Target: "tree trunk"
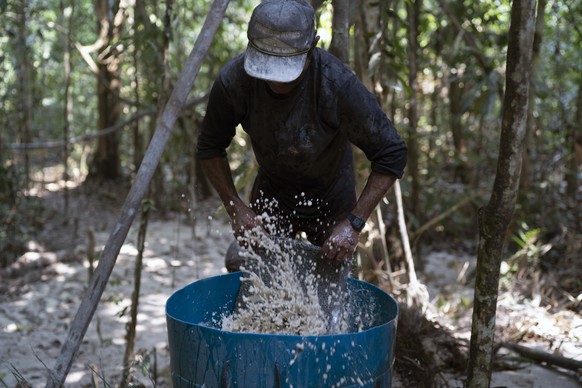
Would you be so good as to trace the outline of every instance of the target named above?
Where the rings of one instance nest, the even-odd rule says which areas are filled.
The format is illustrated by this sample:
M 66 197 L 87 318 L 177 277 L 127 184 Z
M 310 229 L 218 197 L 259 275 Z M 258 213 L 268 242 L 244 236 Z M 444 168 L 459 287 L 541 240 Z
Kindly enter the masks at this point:
M 418 120 L 418 85 L 417 80 L 418 74 L 418 43 L 419 29 L 418 25 L 419 17 L 422 5 L 422 0 L 415 0 L 410 2 L 406 2 L 408 28 L 407 32 L 408 50 L 407 49 L 409 75 L 408 73 L 408 82 L 410 89 L 410 94 L 408 97 L 409 110 L 408 108 L 408 158 L 407 173 L 410 177 L 411 181 L 411 187 L 409 193 L 409 211 L 418 219 L 420 215 L 419 210 L 420 184 L 418 161 L 419 157 L 418 136 L 417 130 Z
M 507 230 L 513 216 L 518 189 L 523 151 L 523 143 L 526 127 L 535 13 L 535 0 L 514 0 L 512 5 L 508 44 L 506 72 L 506 91 L 504 99 L 500 145 L 496 176 L 491 197 L 487 205 L 479 210 L 479 219 L 480 235 L 478 249 L 474 304 L 467 387 L 489 387 L 492 367 L 496 307 L 498 292 L 501 257 Z
M 34 97 L 33 96 L 33 70 L 31 58 L 30 49 L 27 43 L 27 39 L 30 33 L 28 30 L 29 5 L 26 0 L 20 0 L 17 7 L 17 50 L 18 54 L 17 63 L 17 79 L 19 99 L 18 100 L 20 115 L 18 122 L 20 143 L 28 143 L 32 142 L 32 125 Z M 30 185 L 30 169 L 29 152 L 24 150 L 25 186 L 28 189 Z
M 464 88 L 460 86 L 462 83 L 457 74 L 449 83 L 449 100 L 450 124 L 454 147 L 457 158 L 455 170 L 455 178 L 458 178 L 461 182 L 466 183 L 468 182 L 468 174 L 466 162 L 467 149 L 464 134 L 462 120 L 462 112 L 461 107 L 464 96 Z
M 141 286 L 141 279 L 143 263 L 143 256 L 149 219 L 149 213 L 154 206 L 152 202 L 146 199 L 142 204 L 142 217 L 138 233 L 137 248 L 138 252 L 134 269 L 134 287 L 131 298 L 130 319 L 126 326 L 126 346 L 123 359 L 123 370 L 121 382 L 121 387 L 129 387 L 130 383 L 129 378 L 131 370 L 131 360 L 134 354 L 134 348 L 136 336 L 137 319 L 138 315 Z
M 324 1 L 325 0 L 311 0 L 311 3 L 314 8 L 316 11 L 323 5 Z
M 522 170 L 520 181 L 520 192 L 529 186 L 529 178 L 530 164 L 532 151 L 532 138 L 535 133 L 535 129 L 536 121 L 534 116 L 536 91 L 536 83 L 532 82 L 530 86 L 526 136 L 524 142 L 524 150 Z M 537 71 L 537 66 L 541 49 L 544 28 L 545 10 L 547 0 L 538 0 L 532 55 L 531 77 L 532 81 L 536 79 Z M 526 206 L 527 202 L 522 204 Z
M 347 65 L 349 64 L 349 0 L 333 0 L 332 38 L 329 49 L 329 52 L 338 58 Z
M 132 33 L 133 41 L 132 60 L 134 68 L 133 80 L 134 102 L 138 112 L 141 105 L 140 90 L 141 83 L 140 78 L 141 67 L 139 59 L 141 54 L 141 39 L 139 31 L 143 24 L 143 14 L 139 10 L 139 6 L 144 2 L 137 0 L 134 5 Z M 135 122 L 132 129 L 133 155 L 133 168 L 136 173 L 143 156 L 143 139 L 141 127 L 141 122 L 138 118 Z
M 380 14 L 380 6 L 384 6 L 386 2 L 373 3 L 374 0 L 361 0 L 356 3 L 355 15 L 354 39 L 355 43 L 353 46 L 354 51 L 353 60 L 353 67 L 356 75 L 369 90 L 374 90 L 373 82 L 371 78 L 375 78 L 377 74 L 371 74 L 369 66 L 370 64 L 370 57 L 379 51 L 379 47 L 383 44 L 378 41 L 378 45 L 374 45 L 374 34 L 380 31 L 384 34 L 386 34 L 385 30 L 386 26 Z
M 70 127 L 73 120 L 73 100 L 70 93 L 72 64 L 71 58 L 72 42 L 72 27 L 71 22 L 73 15 L 75 2 L 71 0 L 70 4 L 66 5 L 64 0 L 60 0 L 60 7 L 63 20 L 62 24 L 64 29 L 64 37 L 65 45 L 63 57 L 64 79 L 63 89 L 64 94 L 63 98 L 64 102 L 63 116 L 64 120 L 63 131 L 63 179 L 65 183 L 64 188 L 64 212 L 63 219 L 68 220 L 69 199 L 67 182 L 69 178 L 68 169 L 68 160 L 70 152 L 70 145 L 69 141 L 70 135 Z
M 119 5 L 119 0 L 113 4 L 106 0 L 96 0 L 95 9 L 98 20 L 98 36 L 106 36 L 106 44 L 99 54 L 97 64 L 98 70 L 97 79 L 98 125 L 99 130 L 115 125 L 119 119 L 121 110 L 120 93 L 120 59 L 116 47 L 111 46 L 111 43 L 118 40 L 120 35 L 121 17 L 123 10 L 119 9 L 117 17 L 112 17 L 113 9 L 117 9 Z M 121 134 L 118 130 L 98 138 L 89 177 L 99 180 L 115 180 L 121 176 L 120 145 Z
M 579 189 L 579 185 L 578 174 L 579 168 L 582 164 L 582 130 L 581 126 L 582 122 L 582 76 L 579 77 L 578 93 L 576 103 L 576 109 L 574 121 L 577 125 L 568 124 L 567 144 L 568 150 L 567 150 L 569 158 L 566 167 L 566 172 L 565 176 L 566 182 L 566 194 L 573 204 L 576 204 L 576 196 Z

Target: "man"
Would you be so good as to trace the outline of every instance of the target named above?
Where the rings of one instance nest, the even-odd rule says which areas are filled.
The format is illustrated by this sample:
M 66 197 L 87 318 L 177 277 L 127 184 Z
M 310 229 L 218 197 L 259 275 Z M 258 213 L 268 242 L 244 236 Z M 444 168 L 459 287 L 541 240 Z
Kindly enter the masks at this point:
M 197 156 L 206 174 L 219 195 L 231 219 L 235 237 L 251 230 L 266 232 L 257 214 L 268 213 L 279 221 L 278 231 L 291 237 L 303 231 L 309 241 L 321 247 L 321 257 L 341 265 L 352 258 L 358 243 L 358 237 L 368 217 L 396 179 L 401 177 L 406 163 L 406 146 L 372 95 L 343 63 L 325 51 L 315 47 L 320 37 L 316 35 L 313 6 L 302 0 L 265 0 L 254 9 L 247 31 L 249 42 L 246 51 L 226 64 L 212 88 L 197 147 Z M 249 136 L 259 168 L 251 196 L 251 205 L 247 206 L 236 191 L 227 159 L 226 151 L 239 124 Z M 371 173 L 361 194 L 356 201 L 355 182 L 351 143 L 362 149 L 371 163 Z M 227 268 L 232 271 L 238 266 L 230 262 L 227 254 Z

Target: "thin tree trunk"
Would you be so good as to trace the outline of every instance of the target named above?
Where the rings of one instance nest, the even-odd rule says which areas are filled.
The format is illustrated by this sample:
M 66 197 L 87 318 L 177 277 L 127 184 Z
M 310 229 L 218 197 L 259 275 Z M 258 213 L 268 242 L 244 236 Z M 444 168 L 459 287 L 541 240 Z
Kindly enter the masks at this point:
M 138 110 L 141 105 L 140 94 L 140 67 L 139 58 L 141 46 L 141 39 L 138 30 L 141 24 L 142 25 L 137 8 L 139 1 L 137 1 L 133 9 L 134 10 L 132 31 L 133 37 L 133 46 L 132 57 L 134 68 L 133 86 L 136 110 Z M 140 121 L 139 119 L 135 121 L 133 128 L 133 165 L 136 172 L 144 154 L 142 150 L 143 144 L 140 126 Z
M 162 53 L 163 75 L 161 90 L 159 90 L 160 94 L 160 98 L 158 102 L 159 112 L 161 113 L 165 104 L 169 97 L 172 89 L 171 79 L 171 74 L 169 62 L 170 58 L 169 50 L 172 34 L 172 23 L 174 0 L 165 0 L 164 24 L 164 28 L 162 36 L 162 47 L 161 49 Z
M 434 128 L 439 128 L 439 110 L 441 107 L 440 98 L 439 96 L 442 91 L 442 84 L 441 80 L 437 80 L 433 91 L 430 97 L 430 102 L 429 125 Z M 434 136 L 429 136 L 428 141 L 428 149 L 426 153 L 426 166 L 430 166 L 438 164 L 438 157 L 432 158 L 433 151 L 436 147 L 436 142 Z M 436 51 L 437 56 L 441 56 L 440 51 Z M 441 154 L 434 152 L 435 156 Z
M 422 309 L 429 303 L 429 295 L 428 290 L 425 285 L 418 281 L 416 274 L 414 262 L 410 245 L 404 213 L 401 189 L 399 180 L 396 180 L 394 187 L 394 191 L 397 205 L 398 221 L 400 233 L 406 260 L 409 281 L 405 288 L 407 305 L 410 306 L 417 306 Z
M 383 260 L 379 261 L 383 266 L 383 270 L 387 275 L 389 281 L 387 286 L 391 288 L 392 286 L 392 270 L 390 261 L 390 257 L 387 244 L 386 237 L 386 226 L 384 222 L 382 211 L 381 201 L 376 208 L 376 214 L 378 225 L 379 230 L 381 238 L 381 244 Z
M 491 378 L 495 327 L 495 320 L 501 258 L 506 233 L 513 216 L 518 189 L 523 151 L 523 143 L 526 127 L 535 13 L 535 0 L 514 0 L 512 4 L 507 56 L 506 75 L 506 91 L 504 100 L 499 155 L 495 180 L 491 197 L 487 205 L 479 210 L 479 218 L 480 236 L 478 248 L 474 304 L 467 387 L 489 387 Z
M 576 103 L 575 122 L 577 125 L 568 124 L 567 144 L 568 160 L 566 167 L 566 172 L 565 176 L 566 182 L 566 196 L 575 204 L 576 197 L 579 187 L 579 182 L 578 175 L 579 165 L 582 165 L 582 137 L 582 130 L 581 126 L 582 120 L 582 76 L 579 77 L 578 93 Z
M 462 112 L 461 107 L 464 96 L 464 90 L 461 86 L 462 82 L 456 75 L 454 79 L 450 81 L 449 88 L 449 100 L 450 122 L 454 148 L 457 156 L 457 166 L 455 170 L 455 177 L 464 183 L 468 183 L 468 175 L 467 166 L 465 161 L 467 152 L 466 142 L 465 141 L 462 120 L 461 121 Z
M 387 22 L 388 16 L 387 12 L 391 4 L 391 0 L 379 2 L 375 0 L 361 0 L 355 2 L 354 32 L 353 59 L 353 67 L 356 75 L 369 90 L 376 92 L 377 86 L 381 85 L 380 76 L 387 76 L 382 71 L 383 62 L 378 65 L 375 70 L 370 67 L 372 57 L 379 56 L 383 60 L 385 56 L 382 51 L 385 46 L 388 29 Z
M 417 126 L 418 124 L 418 94 L 419 90 L 417 81 L 418 75 L 418 38 L 419 34 L 418 23 L 420 13 L 422 5 L 422 0 L 415 0 L 410 2 L 406 2 L 407 20 L 408 24 L 407 37 L 408 48 L 407 52 L 408 56 L 408 82 L 411 94 L 408 97 L 409 110 L 408 108 L 408 160 L 407 173 L 411 179 L 411 187 L 409 193 L 409 210 L 417 219 L 419 216 L 420 180 L 418 162 L 419 157 L 418 136 Z
M 134 274 L 134 287 L 131 300 L 130 320 L 128 323 L 126 337 L 127 342 L 123 360 L 123 374 L 121 382 L 123 387 L 129 386 L 129 378 L 131 366 L 130 360 L 133 355 L 135 342 L 137 321 L 141 283 L 141 278 L 143 258 L 143 254 L 144 250 L 150 211 L 153 207 L 151 201 L 145 200 L 142 206 L 142 217 L 138 234 L 138 239 L 137 246 L 138 252 L 135 265 Z
M 71 58 L 72 40 L 71 21 L 73 18 L 74 6 L 75 4 L 73 0 L 69 5 L 65 5 L 65 1 L 61 0 L 60 5 L 63 21 L 62 25 L 65 29 L 65 45 L 63 57 L 64 73 L 64 97 L 64 107 L 63 114 L 64 118 L 63 135 L 63 171 L 64 191 L 64 220 L 68 220 L 69 198 L 68 186 L 67 183 L 69 179 L 68 166 L 68 160 L 70 152 L 70 145 L 69 140 L 71 123 L 73 119 L 73 100 L 70 93 L 72 65 Z
M 32 62 L 30 58 L 30 50 L 27 43 L 27 38 L 29 34 L 28 27 L 28 23 L 29 5 L 27 0 L 20 0 L 18 5 L 17 24 L 17 47 L 18 57 L 17 61 L 19 103 L 20 116 L 19 121 L 20 143 L 30 143 L 32 140 L 32 128 L 33 106 L 34 102 L 32 86 L 33 84 L 33 73 Z M 25 187 L 30 189 L 30 160 L 28 151 L 24 151 L 24 164 L 26 181 L 25 182 Z
M 531 157 L 533 143 L 532 138 L 535 132 L 535 127 L 536 121 L 534 115 L 535 107 L 536 85 L 533 81 L 530 86 L 528 110 L 527 123 L 522 170 L 520 181 L 520 191 L 529 186 L 529 176 Z M 545 10 L 547 0 L 538 0 L 534 37 L 532 56 L 532 66 L 531 79 L 535 81 L 537 73 L 537 66 L 540 54 L 544 28 Z
M 311 0 L 311 3 L 315 10 L 318 10 L 323 4 L 324 0 Z
M 349 0 L 333 0 L 332 38 L 329 51 L 347 65 L 349 61 Z
M 191 52 L 179 77 L 178 81 L 159 121 L 156 130 L 139 169 L 134 182 L 129 192 L 114 228 L 105 246 L 97 267 L 70 327 L 67 337 L 63 343 L 60 354 L 48 377 L 46 387 L 59 388 L 64 384 L 66 377 L 102 295 L 114 266 L 118 255 L 157 166 L 165 146 L 170 136 L 176 120 L 194 83 L 204 58 L 209 49 L 215 34 L 220 24 L 229 1 L 225 0 L 215 0 Z

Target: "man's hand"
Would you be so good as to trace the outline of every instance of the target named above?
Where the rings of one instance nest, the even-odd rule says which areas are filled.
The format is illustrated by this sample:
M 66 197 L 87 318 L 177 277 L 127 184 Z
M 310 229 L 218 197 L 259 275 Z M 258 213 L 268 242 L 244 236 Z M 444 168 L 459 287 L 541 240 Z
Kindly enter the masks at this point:
M 234 235 L 241 246 L 246 247 L 250 245 L 254 246 L 266 232 L 261 222 L 257 217 L 256 213 L 243 202 L 239 197 L 233 181 L 229 165 L 226 157 L 216 157 L 211 159 L 201 160 L 200 163 L 211 183 L 219 195 L 231 220 Z
M 261 221 L 253 210 L 244 204 L 240 204 L 235 206 L 235 205 L 230 209 L 229 214 L 231 217 L 233 233 L 240 245 L 245 248 L 248 248 L 249 246 L 258 247 L 260 239 L 266 235 L 268 235 Z
M 328 260 L 337 265 L 340 265 L 351 261 L 356 250 L 359 238 L 359 233 L 355 231 L 347 219 L 336 225 L 328 239 L 323 244 L 320 255 L 323 259 Z

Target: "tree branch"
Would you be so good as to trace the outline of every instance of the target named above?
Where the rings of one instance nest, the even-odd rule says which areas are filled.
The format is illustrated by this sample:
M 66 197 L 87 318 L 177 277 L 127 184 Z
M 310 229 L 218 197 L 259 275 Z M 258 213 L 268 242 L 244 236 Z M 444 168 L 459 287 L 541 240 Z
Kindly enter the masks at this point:
M 121 129 L 126 126 L 131 124 L 142 117 L 155 115 L 157 111 L 154 107 L 153 108 L 137 113 L 124 121 L 98 131 L 74 137 L 68 140 L 68 144 L 74 144 L 88 141 L 99 137 L 104 136 Z M 0 149 L 9 149 L 17 151 L 62 148 L 65 144 L 65 140 L 59 140 L 57 141 L 47 141 L 38 143 L 22 143 L 0 144 Z M 202 96 L 193 98 L 184 104 L 183 111 L 205 101 L 208 97 L 209 93 L 208 92 Z
M 454 205 L 430 220 L 424 224 L 419 228 L 412 234 L 412 240 L 416 242 L 422 234 L 434 226 L 448 217 L 466 204 L 472 201 L 477 198 L 482 196 L 486 194 L 486 190 L 482 190 L 477 193 L 466 197 Z
M 554 365 L 574 371 L 578 371 L 582 369 L 582 362 L 574 359 L 530 348 L 511 342 L 504 342 L 502 346 L 536 362 L 544 362 L 548 364 Z

